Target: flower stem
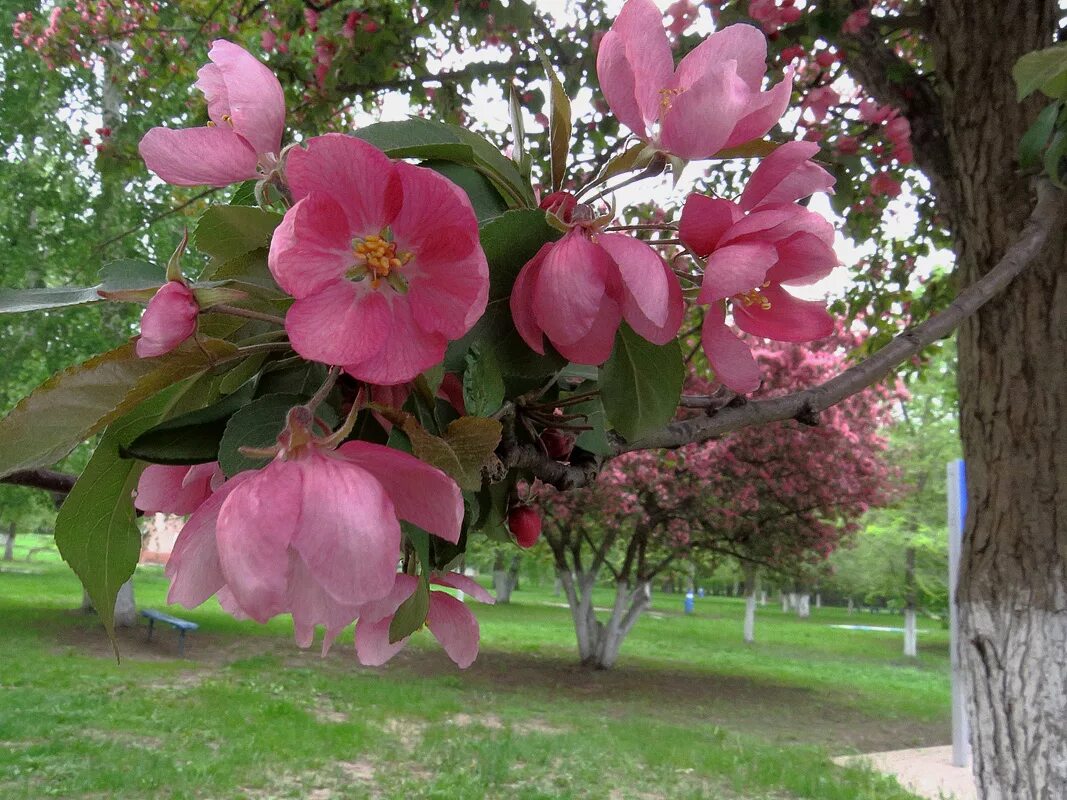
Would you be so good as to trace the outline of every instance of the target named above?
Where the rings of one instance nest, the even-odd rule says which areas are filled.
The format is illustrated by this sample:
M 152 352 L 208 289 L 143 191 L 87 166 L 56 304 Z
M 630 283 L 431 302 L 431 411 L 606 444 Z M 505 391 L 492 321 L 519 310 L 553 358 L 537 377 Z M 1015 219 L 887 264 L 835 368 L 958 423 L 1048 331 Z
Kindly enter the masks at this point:
M 274 315 L 224 304 L 218 304 L 210 307 L 210 311 L 251 319 L 268 322 L 279 325 L 284 326 L 285 322 L 285 318 Z

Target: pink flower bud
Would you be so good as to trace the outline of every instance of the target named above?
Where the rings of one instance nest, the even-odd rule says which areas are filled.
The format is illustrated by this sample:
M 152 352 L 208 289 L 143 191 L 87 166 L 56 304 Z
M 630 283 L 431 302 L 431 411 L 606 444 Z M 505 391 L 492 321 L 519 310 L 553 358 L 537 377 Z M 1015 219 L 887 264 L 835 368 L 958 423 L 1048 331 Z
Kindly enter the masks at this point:
M 199 306 L 191 290 L 181 281 L 169 281 L 160 288 L 149 303 L 142 317 L 141 324 L 141 335 L 137 341 L 136 352 L 139 357 L 144 358 L 159 356 L 171 351 L 195 333 Z
M 508 527 L 514 537 L 517 544 L 523 548 L 532 547 L 540 537 L 542 528 L 542 522 L 540 514 L 530 506 L 518 505 L 511 509 L 508 516 Z

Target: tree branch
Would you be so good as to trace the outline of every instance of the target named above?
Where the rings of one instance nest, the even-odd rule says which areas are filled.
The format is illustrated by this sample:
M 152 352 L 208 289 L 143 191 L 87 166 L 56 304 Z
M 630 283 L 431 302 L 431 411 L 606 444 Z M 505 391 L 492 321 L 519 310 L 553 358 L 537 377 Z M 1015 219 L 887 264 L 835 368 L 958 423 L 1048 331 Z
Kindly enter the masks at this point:
M 48 469 L 33 469 L 13 472 L 0 478 L 0 483 L 39 489 L 59 494 L 68 494 L 76 482 L 76 476 Z

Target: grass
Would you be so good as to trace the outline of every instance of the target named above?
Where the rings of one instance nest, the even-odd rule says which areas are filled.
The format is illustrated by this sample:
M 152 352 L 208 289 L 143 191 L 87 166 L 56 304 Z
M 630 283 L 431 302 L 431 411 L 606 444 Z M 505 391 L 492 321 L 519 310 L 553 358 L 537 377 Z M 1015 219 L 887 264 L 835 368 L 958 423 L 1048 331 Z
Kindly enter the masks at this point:
M 698 598 L 694 616 L 681 615 L 681 597 L 660 594 L 625 644 L 616 670 L 589 673 L 577 667 L 568 613 L 549 589 L 523 587 L 510 606 L 475 607 L 482 625 L 483 652 L 475 666 L 461 673 L 423 635 L 387 669 L 361 669 L 350 655 L 350 636 L 324 659 L 294 647 L 287 618 L 264 626 L 231 620 L 212 603 L 193 611 L 171 610 L 202 625 L 188 640 L 186 660 L 177 660 L 175 637 L 168 627 L 146 644 L 143 629 L 122 634 L 123 662 L 116 664 L 95 620 L 67 610 L 81 598 L 77 581 L 48 552 L 0 573 L 0 798 L 81 797 L 118 798 L 555 798 L 711 798 L 757 800 L 905 800 L 912 797 L 887 779 L 861 769 L 832 766 L 830 754 L 942 743 L 947 735 L 947 635 L 935 627 L 920 634 L 920 659 L 904 663 L 899 635 L 838 630 L 829 625 L 858 621 L 835 609 L 816 610 L 811 620 L 798 620 L 770 606 L 759 609 L 756 645 L 740 642 L 741 603 L 731 598 Z M 158 568 L 141 568 L 135 582 L 140 606 L 164 608 L 165 581 Z M 898 625 L 899 619 L 883 615 L 861 620 Z

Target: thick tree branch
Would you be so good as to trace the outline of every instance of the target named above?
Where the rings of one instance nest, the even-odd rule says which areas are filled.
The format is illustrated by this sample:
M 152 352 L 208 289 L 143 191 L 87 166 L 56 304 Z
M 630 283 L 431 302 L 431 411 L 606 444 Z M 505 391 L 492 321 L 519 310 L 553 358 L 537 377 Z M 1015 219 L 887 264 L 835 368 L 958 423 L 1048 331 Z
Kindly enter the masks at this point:
M 68 494 L 76 482 L 76 476 L 48 469 L 34 469 L 17 471 L 0 478 L 1 483 L 40 489 L 58 494 Z

